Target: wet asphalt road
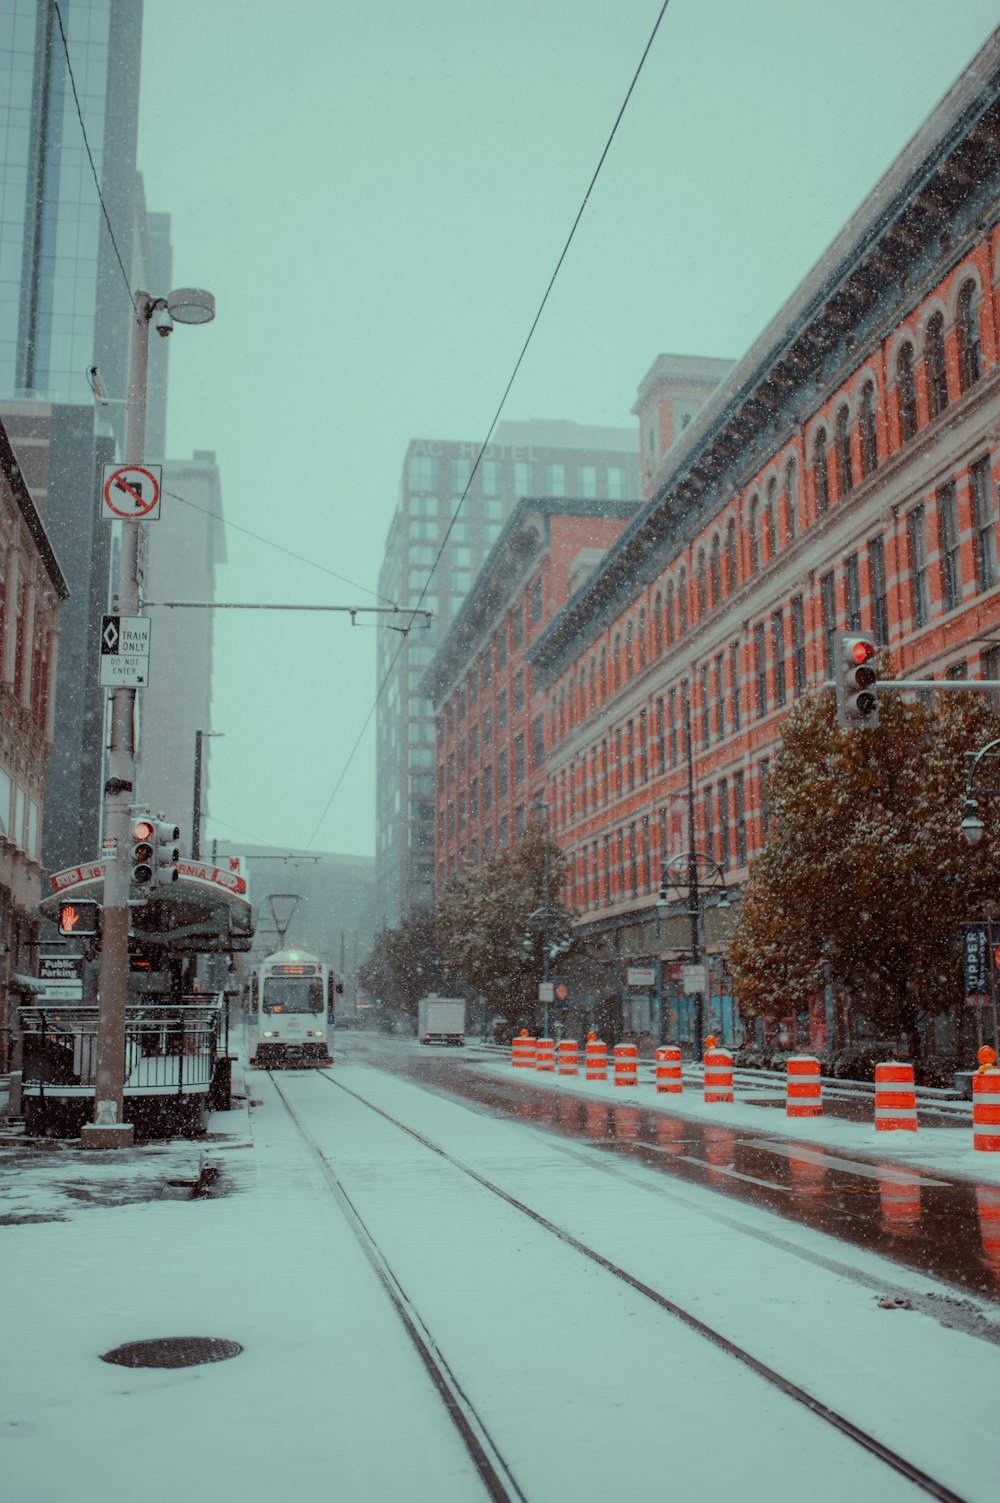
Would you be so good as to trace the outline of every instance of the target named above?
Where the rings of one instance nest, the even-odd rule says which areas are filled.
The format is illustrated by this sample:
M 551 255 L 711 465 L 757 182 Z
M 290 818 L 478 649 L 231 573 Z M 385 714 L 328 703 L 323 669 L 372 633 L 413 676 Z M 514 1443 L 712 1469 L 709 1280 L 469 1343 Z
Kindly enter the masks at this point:
M 764 1122 L 761 1134 L 680 1119 L 666 1113 L 552 1092 L 537 1084 L 478 1073 L 474 1055 L 373 1042 L 370 1051 L 355 1034 L 350 1054 L 436 1091 L 477 1104 L 481 1108 L 626 1157 L 686 1182 L 709 1187 L 900 1263 L 964 1291 L 1000 1302 L 1000 1186 L 977 1184 L 877 1160 L 860 1162 L 838 1151 L 767 1136 Z

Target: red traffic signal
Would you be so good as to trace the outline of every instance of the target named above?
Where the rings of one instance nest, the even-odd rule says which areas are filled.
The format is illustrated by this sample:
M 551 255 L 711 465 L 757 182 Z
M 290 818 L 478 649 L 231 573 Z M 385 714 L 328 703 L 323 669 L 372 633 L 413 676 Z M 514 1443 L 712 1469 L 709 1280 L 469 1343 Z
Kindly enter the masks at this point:
M 876 659 L 877 649 L 873 637 L 865 635 L 840 634 L 835 686 L 837 703 L 837 723 L 844 729 L 873 728 L 878 724 L 877 672 Z

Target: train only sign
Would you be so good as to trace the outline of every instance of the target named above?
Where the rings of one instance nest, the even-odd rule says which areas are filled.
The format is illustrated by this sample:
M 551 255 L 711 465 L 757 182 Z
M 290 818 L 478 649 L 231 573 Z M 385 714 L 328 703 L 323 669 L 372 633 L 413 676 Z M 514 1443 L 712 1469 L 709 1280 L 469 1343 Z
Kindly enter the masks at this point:
M 105 614 L 102 618 L 99 683 L 105 687 L 144 687 L 148 682 L 149 672 L 150 620 L 145 617 L 130 617 Z

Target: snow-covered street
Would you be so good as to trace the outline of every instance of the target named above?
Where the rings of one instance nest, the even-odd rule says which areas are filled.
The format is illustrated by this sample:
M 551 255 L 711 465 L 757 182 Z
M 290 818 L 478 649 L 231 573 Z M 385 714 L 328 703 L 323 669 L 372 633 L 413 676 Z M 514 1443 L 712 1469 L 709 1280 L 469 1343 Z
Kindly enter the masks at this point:
M 607 1153 L 598 1142 L 543 1130 L 404 1078 L 419 1046 L 354 1036 L 341 1038 L 332 1071 L 247 1074 L 252 1110 L 216 1115 L 210 1141 L 105 1154 L 3 1148 L 8 1220 L 0 1239 L 5 1286 L 13 1290 L 1 1429 L 6 1495 L 19 1503 L 69 1499 L 85 1488 L 110 1503 L 230 1497 L 464 1500 L 488 1494 L 371 1261 L 372 1246 L 397 1299 L 444 1369 L 506 1496 L 550 1500 L 735 1492 L 751 1499 L 789 1496 L 915 1498 L 927 1492 L 697 1331 L 699 1321 L 941 1485 L 943 1498 L 993 1499 L 998 1458 L 994 1419 L 1000 1325 L 994 1305 L 755 1205 Z M 102 1364 L 100 1354 L 131 1340 L 198 1335 L 229 1339 L 245 1348 L 234 1360 L 168 1371 Z M 441 1071 L 504 1073 L 501 1060 L 436 1050 Z M 809 1122 L 809 1140 L 843 1152 L 844 1122 Z M 918 1143 L 877 1145 L 909 1157 L 909 1179 L 934 1181 L 934 1168 L 920 1165 Z M 615 1088 L 580 1083 L 560 1090 L 608 1098 Z M 925 1150 L 942 1174 L 944 1150 L 928 1136 Z M 689 1120 L 701 1104 L 684 1097 Z

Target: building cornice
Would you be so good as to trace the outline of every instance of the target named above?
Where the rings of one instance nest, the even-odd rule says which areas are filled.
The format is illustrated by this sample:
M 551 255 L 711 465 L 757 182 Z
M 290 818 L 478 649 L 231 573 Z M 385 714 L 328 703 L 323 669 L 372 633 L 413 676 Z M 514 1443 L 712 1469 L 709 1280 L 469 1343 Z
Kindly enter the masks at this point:
M 15 504 L 34 544 L 54 590 L 61 600 L 69 599 L 69 588 L 57 559 L 40 515 L 26 484 L 16 455 L 12 447 L 4 425 L 0 421 L 0 468 L 9 488 Z

